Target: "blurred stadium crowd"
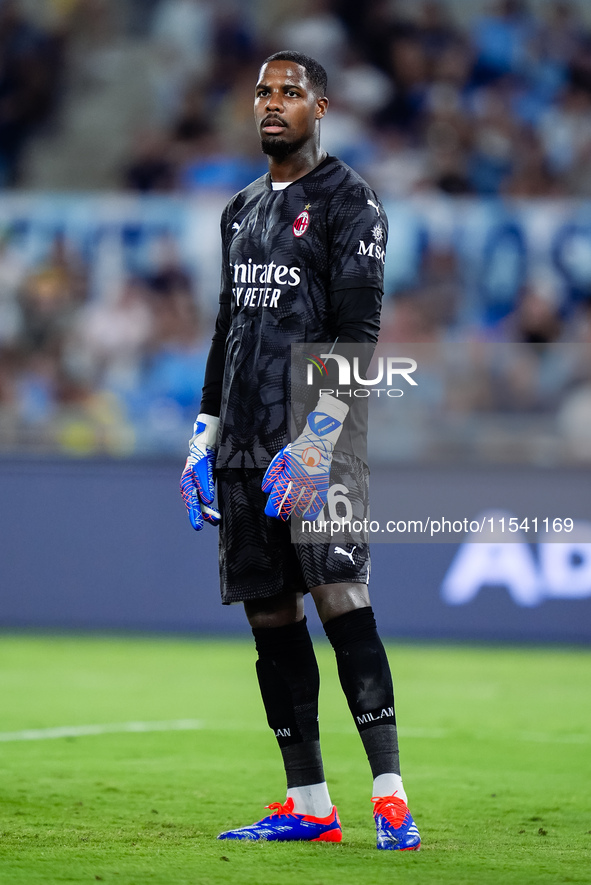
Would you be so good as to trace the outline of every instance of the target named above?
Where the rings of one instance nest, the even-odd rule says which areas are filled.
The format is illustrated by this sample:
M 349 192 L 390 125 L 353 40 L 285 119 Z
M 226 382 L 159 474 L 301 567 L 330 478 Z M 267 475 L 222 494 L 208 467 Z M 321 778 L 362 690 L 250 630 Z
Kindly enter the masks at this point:
M 122 68 L 117 52 L 143 46 L 140 64 L 146 108 L 127 162 L 123 156 L 119 182 L 113 168 L 110 184 L 147 192 L 222 186 L 236 192 L 264 167 L 251 119 L 252 83 L 261 59 L 279 46 L 296 48 L 321 58 L 329 73 L 331 112 L 322 134 L 328 149 L 360 169 L 388 197 L 427 189 L 454 194 L 530 196 L 591 195 L 591 22 L 583 16 L 585 4 L 567 0 L 490 0 L 396 2 L 392 0 L 303 0 L 295 7 L 284 0 L 117 0 L 1 0 L 0 5 L 1 86 L 0 139 L 6 184 L 23 180 L 19 162 L 27 140 L 45 124 L 59 125 L 61 104 L 82 88 L 87 104 L 119 69 L 128 81 L 134 74 Z
M 304 0 L 296 5 L 275 0 L 0 0 L 0 185 L 17 200 L 0 213 L 0 452 L 119 456 L 181 454 L 197 407 L 217 291 L 191 257 L 187 238 L 170 229 L 152 237 L 146 260 L 114 265 L 107 238 L 93 250 L 83 248 L 65 224 L 49 226 L 35 196 L 53 191 L 114 192 L 112 202 L 201 201 L 215 207 L 267 169 L 252 122 L 252 88 L 261 59 L 280 48 L 297 48 L 321 59 L 329 74 L 330 113 L 323 124 L 323 146 L 359 170 L 387 202 L 392 223 L 391 254 L 417 254 L 412 274 L 389 269 L 382 339 L 400 343 L 497 342 L 522 344 L 520 355 L 484 372 L 482 355 L 465 398 L 439 391 L 440 412 L 491 413 L 497 422 L 517 412 L 552 418 L 555 434 L 591 435 L 591 367 L 585 354 L 591 342 L 591 226 L 580 198 L 591 198 L 591 19 L 586 4 L 559 0 L 470 1 Z M 482 248 L 485 282 L 471 274 L 465 237 L 437 235 L 439 215 L 446 215 L 448 229 L 461 229 L 466 208 L 492 203 L 502 222 L 497 243 Z M 526 203 L 541 233 L 547 206 L 580 207 L 559 248 L 555 239 L 537 248 L 546 258 L 529 260 L 526 240 L 509 207 Z M 591 459 L 589 446 L 549 444 L 535 456 L 526 429 L 519 450 L 500 447 L 501 457 Z M 414 243 L 404 243 L 405 212 L 423 217 Z M 45 225 L 44 247 L 31 249 L 27 231 Z M 555 346 L 575 342 L 580 348 L 557 363 Z M 530 421 L 530 437 L 540 429 Z

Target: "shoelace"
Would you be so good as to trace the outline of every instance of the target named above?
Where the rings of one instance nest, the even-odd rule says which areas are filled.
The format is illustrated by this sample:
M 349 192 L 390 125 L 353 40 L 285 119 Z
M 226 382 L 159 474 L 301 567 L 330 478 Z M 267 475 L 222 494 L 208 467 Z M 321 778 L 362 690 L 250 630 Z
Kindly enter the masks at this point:
M 383 797 L 371 797 L 374 804 L 374 814 L 380 814 L 385 817 L 392 826 L 396 828 L 402 825 L 405 816 L 407 812 L 407 807 L 403 800 L 395 795 Z
M 272 815 L 282 816 L 283 815 L 287 815 L 292 813 L 294 808 L 294 801 L 292 797 L 287 797 L 285 804 L 278 802 L 272 803 L 265 807 L 272 811 Z

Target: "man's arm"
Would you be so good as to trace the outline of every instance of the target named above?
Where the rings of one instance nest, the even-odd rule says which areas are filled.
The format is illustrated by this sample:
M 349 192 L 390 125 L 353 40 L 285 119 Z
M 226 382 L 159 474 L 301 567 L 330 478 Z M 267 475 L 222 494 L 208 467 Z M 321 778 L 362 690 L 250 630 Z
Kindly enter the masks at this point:
M 283 448 L 275 457 L 266 472 L 262 487 L 269 497 L 265 511 L 268 515 L 285 520 L 294 514 L 313 521 L 324 505 L 329 486 L 332 455 L 350 408 L 345 400 L 339 398 L 338 384 L 334 384 L 336 397 L 325 394 L 321 395 L 314 411 L 308 415 L 305 428 L 297 439 Z M 357 255 L 359 235 L 365 235 L 368 240 L 377 234 L 373 207 L 368 218 L 364 193 L 359 209 L 366 211 L 365 228 L 360 232 L 338 219 L 344 229 L 339 238 L 335 230 L 333 237 L 333 245 L 340 239 L 335 261 L 336 275 L 329 297 L 336 341 L 330 352 L 339 353 L 339 345 L 362 344 L 359 367 L 362 373 L 366 374 L 378 338 L 383 290 L 383 269 L 380 263 L 362 264 Z M 379 236 L 384 245 L 387 237 L 387 227 L 380 224 Z M 388 225 L 384 214 L 383 223 Z
M 206 366 L 200 411 L 195 422 L 193 435 L 189 443 L 189 453 L 180 482 L 181 493 L 193 528 L 198 531 L 203 528 L 204 520 L 214 525 L 219 524 L 221 517 L 220 512 L 211 507 L 215 494 L 213 473 L 217 449 L 217 435 L 221 405 L 225 359 L 225 347 L 231 321 L 231 285 L 228 279 L 228 265 L 224 235 L 225 225 L 225 212 L 222 218 L 222 242 L 223 246 L 222 279 L 219 309 Z
M 382 299 L 382 291 L 374 287 L 343 289 L 332 293 L 331 300 L 331 305 L 335 320 L 335 324 L 338 343 L 377 343 L 379 333 Z
M 285 447 L 276 455 L 266 472 L 262 486 L 263 491 L 270 493 L 265 512 L 270 516 L 285 520 L 292 515 L 303 515 L 305 519 L 314 520 L 324 505 L 329 486 L 332 455 L 349 410 L 345 400 L 338 399 L 338 389 L 336 398 L 325 393 L 321 395 L 315 409 L 308 415 L 305 428 L 297 439 Z M 341 290 L 333 294 L 331 301 L 337 336 L 332 352 L 339 353 L 339 345 L 361 344 L 360 369 L 364 374 L 369 365 L 378 336 L 382 294 L 380 289 L 367 287 Z
M 230 326 L 231 310 L 229 301 L 222 301 L 220 305 L 210 349 L 207 360 L 202 393 L 200 412 L 214 416 L 219 416 L 221 403 L 223 379 L 225 360 L 225 345 Z

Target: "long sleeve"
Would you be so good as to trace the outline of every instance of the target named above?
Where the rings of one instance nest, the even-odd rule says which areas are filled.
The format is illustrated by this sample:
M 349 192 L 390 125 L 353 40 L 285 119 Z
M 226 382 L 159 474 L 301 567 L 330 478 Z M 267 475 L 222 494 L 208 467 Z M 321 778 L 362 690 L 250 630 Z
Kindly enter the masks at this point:
M 338 341 L 344 343 L 377 343 L 380 326 L 380 321 L 382 298 L 382 293 L 380 289 L 373 287 L 365 287 L 339 290 L 331 294 L 331 306 L 334 316 Z
M 225 357 L 225 345 L 230 326 L 231 310 L 229 302 L 223 301 L 220 305 L 206 367 L 201 401 L 200 412 L 217 417 L 220 413 Z

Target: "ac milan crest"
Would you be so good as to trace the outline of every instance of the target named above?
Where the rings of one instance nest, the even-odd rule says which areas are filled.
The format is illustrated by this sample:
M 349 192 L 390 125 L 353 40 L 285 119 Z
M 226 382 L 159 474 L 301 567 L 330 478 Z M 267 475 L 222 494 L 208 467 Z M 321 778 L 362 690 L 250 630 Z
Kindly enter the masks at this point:
M 300 237 L 305 234 L 310 222 L 310 216 L 307 210 L 303 210 L 298 216 L 295 220 L 292 227 L 293 233 L 296 237 Z

